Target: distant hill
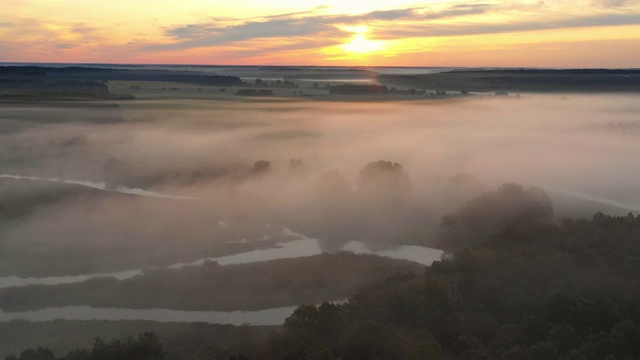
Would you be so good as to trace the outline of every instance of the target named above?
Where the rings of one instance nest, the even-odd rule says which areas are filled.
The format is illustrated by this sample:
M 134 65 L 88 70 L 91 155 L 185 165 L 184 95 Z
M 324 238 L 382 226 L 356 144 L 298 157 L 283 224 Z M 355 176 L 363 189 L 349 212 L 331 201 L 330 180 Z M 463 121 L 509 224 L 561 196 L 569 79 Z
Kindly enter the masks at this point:
M 221 86 L 226 86 L 243 85 L 242 80 L 236 76 L 231 76 L 209 75 L 195 71 L 150 70 L 140 69 L 133 70 L 123 69 L 114 69 L 74 67 L 66 67 L 64 68 L 46 68 L 47 75 L 52 78 L 94 80 L 154 81 L 165 82 L 187 83 L 200 85 Z
M 504 91 L 555 92 L 640 92 L 640 70 L 577 69 L 569 70 L 535 70 L 519 69 L 517 70 L 460 70 L 438 73 L 415 75 L 380 75 L 376 77 L 378 83 L 390 86 L 400 86 L 421 89 L 434 90 L 490 92 Z
M 148 81 L 185 83 L 208 86 L 238 86 L 244 84 L 238 76 L 229 76 L 209 75 L 196 71 L 171 70 L 119 69 L 83 67 L 56 67 L 34 66 L 8 66 L 0 68 L 0 97 L 78 97 L 101 98 L 134 98 L 129 95 L 116 95 L 110 94 L 105 82 L 114 80 L 129 81 Z
M 26 99 L 31 100 L 69 98 L 114 99 L 135 99 L 130 95 L 115 95 L 110 93 L 105 81 L 101 79 L 69 77 L 52 77 L 49 73 L 50 68 L 26 66 L 28 67 L 0 67 L 0 99 Z

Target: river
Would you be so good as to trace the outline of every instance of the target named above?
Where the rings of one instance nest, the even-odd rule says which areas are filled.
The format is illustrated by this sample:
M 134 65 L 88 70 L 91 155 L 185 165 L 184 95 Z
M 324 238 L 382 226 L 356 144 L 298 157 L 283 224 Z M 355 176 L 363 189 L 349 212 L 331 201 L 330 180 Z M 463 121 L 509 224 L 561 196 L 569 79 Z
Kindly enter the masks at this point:
M 293 311 L 296 307 L 287 307 L 268 309 L 257 311 L 233 311 L 229 312 L 209 311 L 185 311 L 165 309 L 136 309 L 94 308 L 87 306 L 70 306 L 44 309 L 32 311 L 7 313 L 0 311 L 0 321 L 23 319 L 34 321 L 48 321 L 56 319 L 79 320 L 149 320 L 165 322 L 202 322 L 228 324 L 275 325 L 281 324 Z M 204 258 L 188 263 L 180 263 L 169 266 L 172 270 L 188 266 L 197 266 L 209 261 L 214 261 L 222 266 L 318 255 L 324 253 L 318 240 L 285 229 L 286 235 L 297 236 L 299 240 L 280 243 L 273 248 L 255 250 L 238 254 L 212 258 Z M 443 251 L 419 246 L 399 245 L 387 250 L 373 251 L 363 243 L 353 241 L 346 244 L 341 250 L 361 254 L 373 254 L 389 258 L 412 261 L 427 266 L 441 258 Z M 98 277 L 111 277 L 122 280 L 143 274 L 144 269 L 134 269 L 121 272 L 35 278 L 22 278 L 14 276 L 0 277 L 0 288 L 33 285 L 55 285 L 79 282 Z M 181 200 L 197 200 L 193 198 L 164 194 L 138 189 L 133 189 L 120 186 L 110 187 L 103 183 L 1 174 L 0 178 L 64 183 L 90 187 L 106 191 L 110 191 L 142 196 L 147 196 Z
M 287 233 L 301 237 L 301 239 L 278 244 L 273 248 L 255 250 L 238 254 L 212 258 L 204 258 L 188 263 L 177 263 L 168 267 L 172 269 L 178 269 L 185 266 L 198 266 L 207 261 L 214 261 L 223 266 L 226 265 L 241 264 L 282 259 L 314 256 L 324 253 L 317 239 L 313 239 L 287 230 Z M 418 246 L 399 245 L 390 250 L 374 251 L 370 250 L 364 243 L 352 241 L 346 244 L 341 250 L 348 251 L 358 254 L 373 254 L 389 258 L 412 261 L 427 266 L 433 262 L 439 260 L 443 252 L 440 250 Z M 143 274 L 144 269 L 136 269 L 119 272 L 91 274 L 72 276 L 65 276 L 33 278 L 22 278 L 14 276 L 0 277 L 0 288 L 31 285 L 52 285 L 65 284 L 84 281 L 97 277 L 111 277 L 122 280 Z
M 162 309 L 135 309 L 95 308 L 87 306 L 69 306 L 65 307 L 49 308 L 32 311 L 7 313 L 0 311 L 0 321 L 24 320 L 37 321 L 52 321 L 57 319 L 74 320 L 147 320 L 163 322 L 198 322 L 239 325 L 246 324 L 257 325 L 281 325 L 287 317 L 291 315 L 296 307 L 285 307 L 254 311 L 235 311 L 227 312 L 205 311 L 185 311 Z
M 279 325 L 294 311 L 295 307 L 287 307 L 268 309 L 256 311 L 233 311 L 229 312 L 209 311 L 187 311 L 164 309 L 138 309 L 94 308 L 87 306 L 70 306 L 44 309 L 32 311 L 5 313 L 0 310 L 0 321 L 7 321 L 21 319 L 36 321 L 49 321 L 57 319 L 76 320 L 148 320 L 164 322 L 201 322 L 240 325 L 240 324 L 263 325 Z M 302 239 L 279 244 L 277 248 L 255 250 L 248 252 L 223 257 L 202 259 L 189 263 L 174 264 L 170 268 L 178 268 L 191 265 L 199 265 L 206 261 L 216 261 L 221 265 L 240 264 L 289 258 L 304 257 L 321 254 L 322 250 L 317 240 L 303 236 Z M 394 249 L 375 252 L 370 250 L 362 242 L 350 242 L 345 245 L 342 250 L 362 254 L 374 254 L 385 257 L 413 261 L 424 265 L 428 265 L 439 259 L 444 252 L 440 250 L 417 246 L 398 246 Z M 108 276 L 124 279 L 142 274 L 143 270 L 140 269 L 108 274 L 92 274 L 76 276 L 37 278 L 29 278 L 7 277 L 0 278 L 0 287 L 19 286 L 38 284 L 52 285 L 82 281 L 98 276 Z

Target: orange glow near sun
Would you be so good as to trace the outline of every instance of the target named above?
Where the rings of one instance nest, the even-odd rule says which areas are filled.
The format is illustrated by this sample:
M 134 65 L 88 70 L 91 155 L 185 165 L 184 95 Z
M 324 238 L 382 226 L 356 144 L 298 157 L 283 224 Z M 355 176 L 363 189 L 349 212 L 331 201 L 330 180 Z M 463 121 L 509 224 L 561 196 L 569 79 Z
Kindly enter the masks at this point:
M 372 40 L 368 39 L 367 35 L 369 32 L 369 28 L 365 26 L 358 26 L 356 27 L 351 27 L 345 28 L 349 31 L 353 32 L 355 34 L 348 40 L 350 41 L 342 45 L 342 48 L 345 52 L 356 55 L 360 54 L 365 55 L 373 52 L 382 51 L 386 49 L 386 43 L 383 41 Z
M 640 57 L 640 1 L 568 0 L 557 1 L 519 0 L 517 7 L 508 2 L 493 1 L 470 6 L 459 0 L 371 0 L 364 2 L 346 2 L 342 0 L 313 0 L 293 2 L 289 0 L 236 0 L 229 2 L 202 0 L 182 0 L 178 5 L 172 1 L 140 0 L 79 1 L 75 0 L 5 0 L 0 21 L 0 62 L 158 63 L 235 65 L 301 65 L 376 66 L 579 67 L 636 68 Z

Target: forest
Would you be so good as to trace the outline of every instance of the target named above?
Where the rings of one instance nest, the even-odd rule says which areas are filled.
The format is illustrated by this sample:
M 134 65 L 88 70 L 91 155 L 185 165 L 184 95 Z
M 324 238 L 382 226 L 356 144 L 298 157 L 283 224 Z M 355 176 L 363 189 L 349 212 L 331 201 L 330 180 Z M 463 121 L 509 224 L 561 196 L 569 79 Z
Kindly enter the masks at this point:
M 518 215 L 494 230 L 473 238 L 464 232 L 465 244 L 445 258 L 424 269 L 422 274 L 401 273 L 362 287 L 345 302 L 299 306 L 280 328 L 266 337 L 251 337 L 252 346 L 209 354 L 205 359 L 411 359 L 496 359 L 557 360 L 635 359 L 640 356 L 640 288 L 637 277 L 640 266 L 640 216 L 611 216 L 598 212 L 590 219 L 568 219 L 556 224 L 543 215 L 549 211 L 544 194 L 539 191 L 525 191 L 514 184 L 506 184 L 498 190 L 473 199 L 466 206 L 443 221 L 444 233 L 453 224 L 460 229 L 463 215 L 477 208 L 476 216 L 492 217 L 491 209 L 495 210 L 507 203 Z M 55 359 L 174 359 L 165 351 L 156 335 L 142 333 L 138 339 L 130 338 L 106 343 L 98 338 L 91 349 L 74 351 Z M 52 352 L 44 348 L 35 348 L 6 359 L 54 359 Z

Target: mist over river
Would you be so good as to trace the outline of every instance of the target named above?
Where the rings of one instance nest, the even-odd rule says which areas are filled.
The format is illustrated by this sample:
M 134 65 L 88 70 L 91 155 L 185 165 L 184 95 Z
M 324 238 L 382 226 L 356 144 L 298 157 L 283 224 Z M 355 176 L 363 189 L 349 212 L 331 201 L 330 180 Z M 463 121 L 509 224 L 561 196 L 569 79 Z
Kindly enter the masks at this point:
M 105 124 L 94 120 L 102 110 L 73 109 L 74 104 L 41 109 L 6 104 L 0 117 L 0 200 L 0 288 L 34 285 L 72 284 L 100 276 L 126 280 L 158 268 L 178 269 L 214 261 L 221 266 L 287 259 L 346 251 L 412 261 L 427 266 L 440 259 L 444 251 L 431 248 L 442 218 L 478 195 L 508 182 L 541 188 L 551 196 L 557 222 L 568 216 L 589 216 L 603 207 L 619 214 L 640 209 L 640 144 L 640 108 L 635 95 L 524 94 L 520 97 L 473 97 L 460 99 L 362 102 L 354 101 L 310 101 L 294 99 L 263 99 L 251 101 L 166 99 L 116 103 L 116 113 L 122 119 Z M 198 312 L 150 309 L 140 310 L 64 307 L 20 313 L 2 313 L 0 320 L 23 318 L 41 321 L 55 318 L 78 319 L 136 319 L 263 324 L 280 324 L 293 309 L 289 307 L 252 312 Z M 294 230 L 278 231 L 269 224 L 284 224 Z

